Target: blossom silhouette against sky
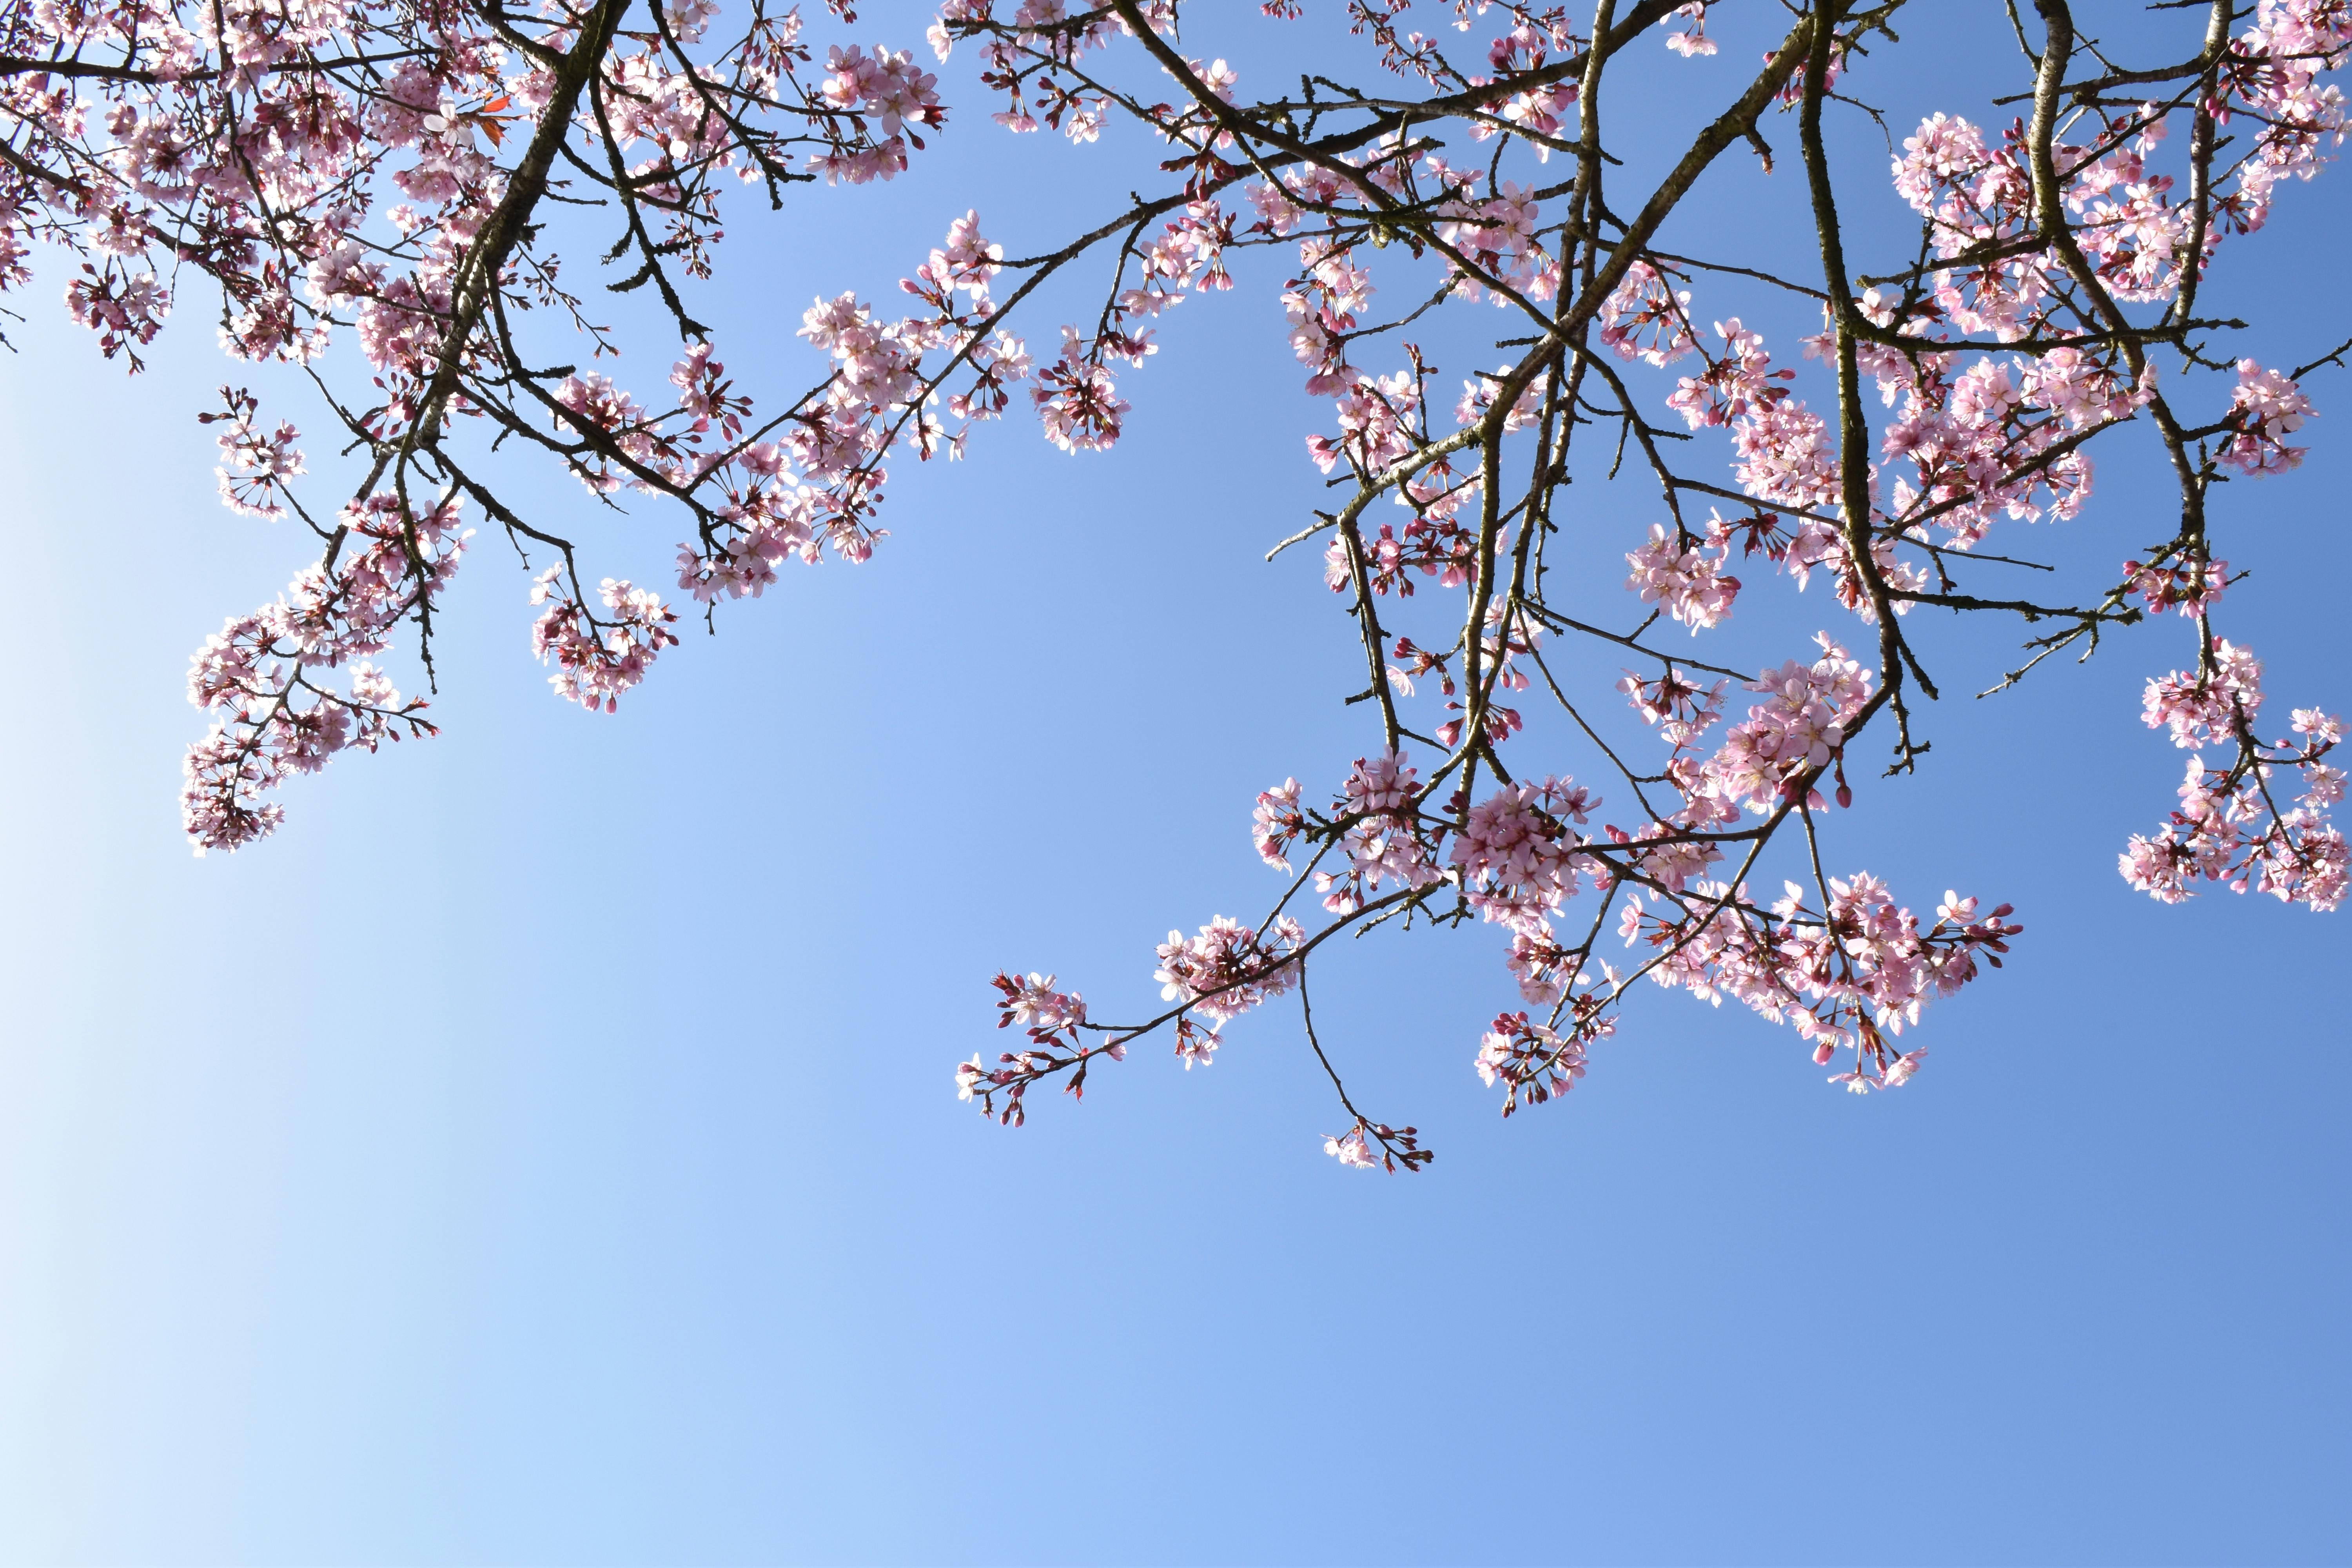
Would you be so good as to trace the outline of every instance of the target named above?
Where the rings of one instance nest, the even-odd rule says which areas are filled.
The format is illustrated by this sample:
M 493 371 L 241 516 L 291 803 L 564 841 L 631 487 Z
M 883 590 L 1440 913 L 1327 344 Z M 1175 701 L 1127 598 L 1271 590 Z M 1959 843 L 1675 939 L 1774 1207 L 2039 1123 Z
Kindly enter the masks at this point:
M 483 214 L 562 77 L 484 49 L 457 82 L 402 67 L 362 129 L 394 155 L 363 171 L 278 133 L 248 177 L 317 222 L 274 270 L 207 228 L 186 124 L 98 109 L 84 133 L 128 198 L 68 263 L 25 214 L 5 388 L 19 636 L 0 1135 L 0 1546 L 14 1558 L 957 1560 L 2341 1556 L 2345 1408 L 2336 921 L 2340 733 L 2347 648 L 2320 542 L 2345 494 L 2326 350 L 2352 332 L 2321 279 L 2347 237 L 2333 143 L 2291 129 L 2326 111 L 2329 8 L 2277 4 L 2232 20 L 2239 69 L 2212 224 L 2184 227 L 2195 101 L 2079 122 L 2063 198 L 2105 295 L 2143 322 L 2172 308 L 2184 256 L 2218 246 L 2194 313 L 2246 321 L 2197 374 L 2049 325 L 2081 289 L 2039 248 L 1966 259 L 2034 222 L 2034 158 L 1990 97 L 2032 82 L 2006 20 L 1906 12 L 1867 58 L 1830 56 L 1823 125 L 1860 275 L 1921 264 L 1924 289 L 1857 278 L 1845 342 L 1815 299 L 1679 259 L 1737 243 L 1745 264 L 1817 288 L 1794 55 L 1758 152 L 1736 137 L 1654 246 L 1600 295 L 1569 483 L 1529 484 L 1569 404 L 1527 324 L 1570 297 L 1578 81 L 1512 93 L 1480 135 L 1355 153 L 1371 188 L 1432 204 L 1423 255 L 1330 167 L 1244 172 L 1208 191 L 1160 161 L 1243 156 L 1219 110 L 1281 93 L 1336 23 L 1310 0 L 1297 18 L 1188 16 L 1179 79 L 1112 27 L 1073 58 L 1169 96 L 1164 143 L 1115 100 L 987 61 L 984 6 L 808 17 L 803 36 L 699 3 L 614 46 L 614 142 L 691 196 L 603 272 L 569 209 L 562 271 L 513 274 L 529 386 L 437 344 Z M 1789 17 L 1720 5 L 1663 16 L 1602 85 L 1626 206 L 1788 38 Z M 1428 95 L 1454 49 L 1477 85 L 1573 56 L 1574 32 L 1423 4 L 1349 58 Z M 719 50 L 786 109 L 720 132 L 669 49 Z M 2157 404 L 2208 433 L 2213 547 L 2183 537 Z M 1885 535 L 1856 548 L 1836 388 L 1850 352 Z M 309 371 L 379 448 L 457 407 L 466 444 L 368 472 Z M 1125 269 L 1033 264 L 1144 198 Z M 1514 586 L 1515 504 L 1576 517 Z M 1974 595 L 2082 609 L 2025 624 L 1938 602 Z M 158 60 L 206 58 L 209 25 L 141 34 Z M 1981 702 L 2053 626 L 2065 654 Z M 766 213 L 763 161 L 815 177 Z M 1480 429 L 1510 453 L 1510 489 L 1484 482 Z M 2112 54 L 2139 16 L 2081 10 Z M 226 313 L 205 273 L 254 280 Z

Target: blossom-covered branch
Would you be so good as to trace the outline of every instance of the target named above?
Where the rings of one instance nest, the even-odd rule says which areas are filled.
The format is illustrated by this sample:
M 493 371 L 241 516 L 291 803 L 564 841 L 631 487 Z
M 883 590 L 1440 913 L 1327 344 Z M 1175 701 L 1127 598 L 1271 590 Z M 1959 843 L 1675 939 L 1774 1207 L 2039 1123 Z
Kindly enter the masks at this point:
M 0 47 L 0 287 L 22 288 L 37 246 L 69 260 L 67 308 L 131 366 L 188 288 L 217 289 L 226 353 L 298 366 L 357 482 L 321 503 L 295 420 L 233 386 L 218 412 L 222 495 L 235 510 L 317 534 L 320 563 L 199 650 L 190 691 L 218 721 L 190 754 L 185 817 L 198 847 L 236 848 L 278 826 L 279 784 L 347 750 L 433 729 L 378 666 L 405 625 L 423 660 L 475 512 L 529 562 L 530 638 L 560 697 L 606 712 L 655 670 L 688 599 L 709 623 L 801 563 L 874 553 L 892 462 L 960 456 L 978 426 L 1024 407 L 1067 453 L 1115 448 L 1135 413 L 1123 393 L 1188 299 L 1255 287 L 1279 302 L 1313 416 L 1298 432 L 1332 499 L 1273 548 L 1315 548 L 1362 668 L 1362 754 L 1328 792 L 1287 780 L 1256 797 L 1252 837 L 1282 882 L 1255 922 L 1219 914 L 1158 948 L 1160 1012 L 1112 1026 L 1046 973 L 997 975 L 1000 1018 L 1024 1044 L 958 1068 L 959 1091 L 1010 1124 L 1041 1081 L 1081 1094 L 1094 1068 L 1162 1033 L 1187 1068 L 1213 1062 L 1227 1024 L 1291 993 L 1349 1124 L 1326 1145 L 1344 1164 L 1422 1169 L 1420 1133 L 1359 1113 L 1305 1000 L 1308 957 L 1333 936 L 1490 927 L 1514 1000 L 1464 1053 L 1508 1114 L 1570 1091 L 1642 978 L 1782 1022 L 1851 1090 L 1903 1085 L 1925 1055 L 1896 1044 L 1927 1006 L 1998 967 L 2021 925 L 1951 890 L 1926 915 L 1823 844 L 1885 771 L 1927 765 L 1921 704 L 1941 689 L 1907 620 L 1922 605 L 2025 634 L 2006 685 L 2143 623 L 2180 637 L 2145 716 L 2194 757 L 2170 820 L 2122 853 L 2128 881 L 2170 902 L 2209 879 L 2332 910 L 2346 895 L 2337 719 L 2315 707 L 2261 729 L 2262 667 L 2229 618 L 2236 484 L 2291 475 L 2317 412 L 2304 386 L 2344 349 L 2284 372 L 2229 347 L 2242 322 L 2200 313 L 2200 289 L 2342 140 L 2348 0 L 2166 9 L 2094 46 L 2062 0 L 2035 0 L 2024 65 L 1976 97 L 2030 106 L 2005 123 L 1927 104 L 1885 171 L 1834 154 L 1831 121 L 1896 34 L 1903 0 L 1821 0 L 1771 16 L 1760 48 L 1712 99 L 1681 90 L 1682 139 L 1629 163 L 1612 105 L 1640 73 L 1696 73 L 1734 31 L 1727 1 L 1568 9 L 1517 0 L 1286 0 L 1213 12 L 1200 0 L 942 0 L 926 18 L 927 56 L 845 33 L 819 52 L 799 11 L 725 16 L 714 0 L 175 6 L 147 0 L 6 0 Z M 804 310 L 805 369 L 729 370 L 696 300 L 719 261 L 725 187 L 887 181 L 948 125 L 947 90 L 977 95 L 957 134 L 1058 134 L 1107 158 L 1144 144 L 1128 200 L 1007 250 L 967 211 L 906 266 L 897 303 L 837 293 Z M 2179 499 L 2170 537 L 2073 586 L 2020 591 L 2034 521 L 2094 526 L 2095 449 L 2126 425 L 2151 428 Z M 517 510 L 501 474 L 519 450 L 575 476 L 585 509 L 639 496 L 676 531 L 676 591 L 592 574 L 568 526 Z M 1747 230 L 1706 222 L 1693 193 L 1744 161 L 1777 180 L 1814 260 L 1792 275 Z M 1769 594 L 1802 595 L 1819 574 L 1818 637 L 1765 670 L 1686 652 Z M 645 333 L 604 324 L 563 253 L 592 234 L 621 293 L 650 310 L 667 380 L 650 387 L 599 367 Z M 1644 510 L 1600 584 L 1568 552 L 1624 511 L 1587 499 L 1631 465 Z M 1255 44 L 1306 38 L 1323 67 L 1259 97 Z M 1881 177 L 1916 220 L 1906 233 L 1853 219 Z

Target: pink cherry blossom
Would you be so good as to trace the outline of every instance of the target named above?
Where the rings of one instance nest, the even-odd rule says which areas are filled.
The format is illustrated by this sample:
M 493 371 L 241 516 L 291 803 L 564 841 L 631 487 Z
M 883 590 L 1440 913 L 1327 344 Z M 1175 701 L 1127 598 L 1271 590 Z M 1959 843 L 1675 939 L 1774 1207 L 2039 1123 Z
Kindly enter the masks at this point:
M 1155 952 L 1159 1009 L 1114 1025 L 1043 971 L 992 982 L 1023 1048 L 958 1067 L 958 1093 L 1009 1124 L 1048 1079 L 1078 1096 L 1095 1068 L 1162 1028 L 1185 1068 L 1214 1061 L 1227 1025 L 1287 1003 L 1340 1104 L 1342 1164 L 1422 1170 L 1421 1133 L 1359 1111 L 1309 1003 L 1307 970 L 1327 940 L 1487 942 L 1501 1014 L 1473 1058 L 1508 1113 L 1571 1089 L 1642 978 L 1791 1026 L 1805 1054 L 1857 1094 L 1907 1083 L 1926 1053 L 1890 1043 L 2008 952 L 2012 910 L 1948 889 L 1930 919 L 1869 874 L 1831 877 L 1845 813 L 1878 773 L 1950 764 L 1937 685 L 1971 667 L 1970 628 L 2023 627 L 1985 667 L 2035 682 L 2129 633 L 2186 639 L 2143 696 L 2144 722 L 2191 755 L 2168 817 L 2121 852 L 2126 879 L 2167 902 L 2212 881 L 2326 910 L 2345 898 L 2340 723 L 2318 707 L 2263 729 L 2263 672 L 2232 616 L 2251 550 L 2312 508 L 2288 489 L 2257 512 L 2239 479 L 2294 479 L 2317 415 L 2305 384 L 2346 362 L 2294 312 L 2220 279 L 2247 243 L 2298 244 L 2273 214 L 2338 156 L 2352 13 L 2340 0 L 2265 0 L 2219 19 L 2154 10 L 2086 39 L 2067 0 L 2035 5 L 2039 57 L 1961 51 L 1920 100 L 1877 16 L 1798 6 L 1759 58 L 1725 58 L 1705 0 L 1633 18 L 1509 3 L 1272 0 L 1213 20 L 1195 0 L 946 0 L 863 35 L 849 6 L 374 5 L 25 0 L 0 60 L 0 294 L 43 288 L 127 371 L 179 322 L 246 368 L 209 410 L 225 504 L 319 552 L 270 604 L 226 621 L 193 658 L 187 690 L 210 727 L 187 752 L 182 808 L 194 845 L 233 850 L 282 824 L 282 787 L 350 752 L 433 733 L 434 644 L 473 524 L 504 533 L 530 581 L 530 643 L 560 698 L 602 714 L 677 658 L 688 606 L 712 631 L 803 566 L 865 563 L 892 541 L 893 472 L 963 454 L 1018 405 L 1071 458 L 1114 461 L 1163 353 L 1208 366 L 1197 389 L 1258 374 L 1222 333 L 1255 331 L 1307 403 L 1284 429 L 1211 397 L 1162 411 L 1219 520 L 1265 510 L 1245 453 L 1269 441 L 1315 494 L 1267 543 L 1343 641 L 1336 663 L 1237 655 L 1210 728 L 1306 682 L 1344 702 L 1358 736 L 1255 798 L 1249 827 L 1271 907 L 1173 933 Z M 948 134 L 1066 140 L 1021 213 L 936 212 L 933 242 L 876 257 L 871 194 Z M 747 195 L 784 212 L 776 232 L 841 265 L 817 299 L 782 300 L 759 271 L 714 298 Z M 1759 670 L 1731 626 L 1822 574 L 1816 649 Z M 1832 155 L 1827 117 L 1885 99 L 1898 142 L 1885 174 Z M 2103 517 L 2095 461 L 2158 475 L 2179 503 Z M 798 329 L 774 353 L 709 322 L 732 297 Z M 2012 733 L 1987 777 L 2032 801 L 2032 738 Z M 582 519 L 664 519 L 605 541 Z M 1622 47 L 1637 20 L 1680 59 Z M 2263 363 L 2237 317 L 2268 306 Z M 876 260 L 898 288 L 852 288 Z

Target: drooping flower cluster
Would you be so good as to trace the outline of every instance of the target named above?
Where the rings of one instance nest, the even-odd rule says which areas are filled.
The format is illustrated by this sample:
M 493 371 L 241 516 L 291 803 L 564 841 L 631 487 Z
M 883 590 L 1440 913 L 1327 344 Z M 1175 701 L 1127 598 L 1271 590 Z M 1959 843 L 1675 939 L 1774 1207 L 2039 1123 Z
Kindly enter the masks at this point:
M 2342 740 L 2342 721 L 2314 708 L 2293 711 L 2293 737 L 2262 744 L 2252 728 L 2263 700 L 2261 664 L 2248 650 L 2220 640 L 2206 668 L 2194 677 L 2179 670 L 2148 683 L 2145 717 L 2150 728 L 2167 727 L 2178 747 L 2223 747 L 2222 766 L 2210 766 L 2201 752 L 2189 760 L 2178 806 L 2154 835 L 2133 835 L 2117 863 L 2128 884 L 2167 904 L 2187 900 L 2199 880 L 2226 883 L 2235 891 L 2257 890 L 2325 912 L 2341 907 L 2347 887 L 2347 851 L 2343 835 L 2331 822 L 2328 809 L 2343 799 L 2343 773 L 2322 760 Z
M 1630 266 L 1616 289 L 1602 302 L 1595 319 L 1600 322 L 1599 339 L 1623 359 L 1642 361 L 1661 367 L 1683 357 L 1697 346 L 1689 314 L 1691 290 L 1673 289 L 1671 276 L 1651 263 L 1637 260 Z
M 608 577 L 602 582 L 598 595 L 610 618 L 595 616 L 574 592 L 563 586 L 564 567 L 550 567 L 534 584 L 531 602 L 546 605 L 532 629 L 532 648 L 541 660 L 557 666 L 549 681 L 558 696 L 591 710 L 616 710 L 618 696 L 639 683 L 662 648 L 680 641 L 669 628 L 677 618 L 653 593 Z
M 2188 750 L 2210 745 L 2234 745 L 2242 739 L 2251 739 L 2252 721 L 2263 702 L 2261 664 L 2248 649 L 2221 639 L 2214 644 L 2208 667 L 2194 672 L 2175 670 L 2147 682 L 2143 702 L 2143 720 L 2149 728 L 2167 728 L 2175 745 Z
M 1507 1089 L 1502 1113 L 1507 1118 L 1516 1111 L 1524 1094 L 1526 1104 L 1537 1105 L 1566 1094 L 1586 1072 L 1588 1041 L 1614 1033 L 1615 1017 L 1598 1014 L 1599 996 L 1587 993 L 1594 1015 L 1564 1037 L 1547 1025 L 1531 1023 L 1526 1011 L 1499 1014 L 1483 1038 L 1474 1064 L 1483 1082 L 1491 1087 L 1500 1082 Z
M 306 472 L 305 455 L 292 444 L 300 437 L 292 424 L 282 422 L 266 433 L 256 422 L 258 403 L 246 389 L 221 388 L 226 412 L 197 416 L 201 422 L 225 424 L 216 439 L 223 454 L 223 463 L 216 471 L 223 500 L 234 512 L 269 520 L 284 516 L 286 509 L 281 498 L 288 493 L 288 481 Z
M 182 800 L 184 826 L 199 854 L 209 848 L 233 849 L 274 829 L 283 808 L 262 798 L 290 776 L 318 772 L 334 753 L 352 746 L 372 752 L 384 740 L 434 732 L 421 699 L 404 699 L 369 660 L 383 652 L 404 616 L 426 616 L 454 574 L 470 531 L 460 531 L 458 502 L 446 495 L 428 510 L 408 511 L 398 495 L 382 493 L 344 509 L 340 551 L 331 563 L 302 572 L 276 602 L 227 622 L 193 658 L 188 684 L 191 702 L 218 718 L 186 756 Z M 327 683 L 327 672 L 350 664 L 351 682 L 341 690 Z

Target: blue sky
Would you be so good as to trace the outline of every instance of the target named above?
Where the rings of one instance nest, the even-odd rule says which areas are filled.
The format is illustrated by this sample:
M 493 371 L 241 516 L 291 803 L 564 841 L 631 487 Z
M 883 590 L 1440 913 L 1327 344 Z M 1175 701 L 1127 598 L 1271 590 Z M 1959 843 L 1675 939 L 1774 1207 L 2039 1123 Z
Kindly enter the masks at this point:
M 1253 793 L 1289 773 L 1325 788 L 1366 745 L 1349 626 L 1307 552 L 1260 562 L 1321 494 L 1297 442 L 1325 414 L 1297 393 L 1266 258 L 1170 321 L 1117 453 L 1074 461 L 1019 421 L 981 434 L 967 464 L 900 473 L 876 560 L 801 571 L 672 654 L 610 720 L 554 703 L 528 652 L 527 575 L 487 536 L 452 592 L 434 741 L 342 762 L 289 790 L 286 829 L 238 856 L 191 858 L 176 825 L 186 657 L 220 618 L 273 595 L 309 546 L 218 507 L 200 408 L 224 374 L 194 308 L 131 382 L 53 317 L 54 265 L 0 379 L 1 555 L 16 617 L 0 794 L 0 1552 L 20 1563 L 2321 1562 L 2350 1557 L 2343 925 L 2221 892 L 2167 910 L 2124 888 L 2113 856 L 2170 803 L 2179 755 L 2137 721 L 2140 683 L 2187 658 L 2179 625 L 2140 630 L 1997 701 L 1970 701 L 2012 646 L 2000 627 L 1925 628 L 1948 689 L 1919 778 L 1867 782 L 1829 858 L 1885 874 L 1916 909 L 1950 885 L 2014 902 L 2028 928 L 2011 967 L 1930 1013 L 1919 1079 L 1866 1102 L 1831 1090 L 1789 1032 L 1645 987 L 1570 1100 L 1501 1123 L 1469 1066 L 1480 1024 L 1512 996 L 1493 931 L 1360 947 L 1318 969 L 1318 1019 L 1368 1110 L 1422 1126 L 1441 1158 L 1412 1181 L 1339 1171 L 1319 1147 L 1343 1122 L 1286 1009 L 1235 1024 L 1214 1068 L 1188 1074 L 1155 1046 L 1008 1133 L 953 1100 L 953 1061 L 997 1045 L 985 981 L 998 967 L 1051 969 L 1115 1016 L 1149 1004 L 1151 943 L 1268 896 L 1245 833 Z M 1013 254 L 1043 248 L 1134 183 L 1135 132 L 1088 156 L 996 133 L 954 72 L 958 123 L 889 190 L 817 194 L 730 239 L 718 290 L 723 357 L 754 387 L 813 380 L 789 331 L 811 295 L 886 288 L 971 205 Z M 2226 616 L 2265 658 L 2275 707 L 2347 703 L 2347 635 L 2321 549 L 2346 520 L 2342 379 L 2319 376 L 2305 468 L 2221 499 L 2220 552 L 2252 570 Z M 2243 351 L 2292 363 L 2352 334 L 2309 259 L 2344 253 L 2346 174 L 2294 189 L 2207 299 L 2259 323 Z M 1937 12 L 1856 87 L 1902 126 L 1934 107 L 1982 114 L 1994 47 Z M 2092 574 L 2170 531 L 2161 476 L 2128 441 L 2107 451 L 2092 510 L 2030 542 Z M 595 519 L 577 488 L 516 470 L 515 491 L 593 543 L 597 570 L 665 583 L 668 519 Z M 1625 112 L 1675 122 L 1682 82 L 1726 83 L 1763 37 L 1727 10 L 1716 61 L 1646 60 Z M 1777 662 L 1832 611 L 1744 600 L 1724 653 Z M 1727 163 L 1704 221 L 1772 230 L 1800 189 Z M 1650 498 L 1591 489 L 1596 606 Z M 1889 217 L 1877 132 L 1857 116 L 1840 129 L 1856 197 Z

